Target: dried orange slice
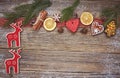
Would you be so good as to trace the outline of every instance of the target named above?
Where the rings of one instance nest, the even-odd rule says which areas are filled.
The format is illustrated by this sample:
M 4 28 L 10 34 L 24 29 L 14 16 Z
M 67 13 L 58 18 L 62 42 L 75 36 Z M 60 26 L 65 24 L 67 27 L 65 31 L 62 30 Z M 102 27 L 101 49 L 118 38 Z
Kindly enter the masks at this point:
M 51 31 L 55 29 L 56 27 L 56 23 L 54 19 L 49 17 L 47 18 L 46 18 L 43 24 L 44 28 L 48 31 Z
M 83 12 L 80 17 L 81 23 L 85 25 L 90 25 L 93 21 L 93 15 L 89 12 Z

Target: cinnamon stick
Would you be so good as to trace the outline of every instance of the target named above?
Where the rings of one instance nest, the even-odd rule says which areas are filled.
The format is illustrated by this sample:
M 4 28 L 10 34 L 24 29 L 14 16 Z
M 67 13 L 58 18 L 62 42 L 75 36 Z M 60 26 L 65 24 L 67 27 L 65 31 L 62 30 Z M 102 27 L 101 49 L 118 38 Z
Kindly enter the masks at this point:
M 35 23 L 33 25 L 33 29 L 35 30 L 39 30 L 41 26 L 42 26 L 44 21 L 46 18 L 48 13 L 44 10 L 40 11 L 40 12 L 38 16 Z

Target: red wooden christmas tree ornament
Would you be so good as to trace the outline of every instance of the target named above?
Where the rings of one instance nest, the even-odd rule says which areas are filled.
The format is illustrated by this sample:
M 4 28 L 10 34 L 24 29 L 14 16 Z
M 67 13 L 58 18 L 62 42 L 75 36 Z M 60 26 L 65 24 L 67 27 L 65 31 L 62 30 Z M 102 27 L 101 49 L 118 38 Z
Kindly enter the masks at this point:
M 80 20 L 75 18 L 70 20 L 69 19 L 66 23 L 66 26 L 68 29 L 69 30 L 72 32 L 76 32 L 78 28 Z
M 20 32 L 23 30 L 20 28 L 22 24 L 22 21 L 18 21 L 20 22 L 10 24 L 10 26 L 11 26 L 16 30 L 13 32 L 11 32 L 6 35 L 8 46 L 10 49 L 12 46 L 12 42 L 15 41 L 16 45 L 16 47 L 20 47 Z
M 12 54 L 13 54 L 13 58 L 7 59 L 5 61 L 5 65 L 6 71 L 9 75 L 10 73 L 10 68 L 13 67 L 14 69 L 14 73 L 17 73 L 15 74 L 19 73 L 19 59 L 22 57 L 18 54 L 21 52 L 21 49 L 17 49 L 17 51 L 11 49 L 9 52 Z

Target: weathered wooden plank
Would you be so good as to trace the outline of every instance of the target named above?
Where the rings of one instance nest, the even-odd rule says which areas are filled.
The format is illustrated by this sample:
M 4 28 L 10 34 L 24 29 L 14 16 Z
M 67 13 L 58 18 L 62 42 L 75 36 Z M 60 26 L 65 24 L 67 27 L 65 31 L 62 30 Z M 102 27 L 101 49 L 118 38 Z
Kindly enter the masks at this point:
M 45 32 L 44 28 L 43 30 L 42 28 L 40 32 L 32 31 L 28 29 L 28 31 L 26 28 L 22 34 L 21 39 L 22 47 L 25 49 L 35 49 L 39 50 L 54 51 L 63 51 L 61 50 L 70 51 L 76 51 L 85 52 L 87 47 L 87 52 L 101 52 L 105 53 L 103 52 L 115 53 L 119 53 L 120 47 L 119 49 L 120 42 L 119 44 L 120 39 L 117 39 L 116 41 L 115 37 L 110 39 L 111 38 L 106 38 L 104 34 L 94 37 L 93 37 L 88 34 L 87 36 L 85 35 L 80 34 L 79 32 L 74 35 L 69 32 L 68 33 L 66 29 L 66 34 L 59 34 L 59 33 L 55 31 L 56 32 L 50 32 L 52 33 Z M 1 37 L 2 35 L 0 42 L 1 40 L 1 48 L 7 48 L 7 44 L 6 40 L 5 35 L 8 31 L 4 32 L 1 32 Z M 119 37 L 119 29 L 118 31 L 118 35 L 115 36 Z M 28 47 L 31 46 L 30 48 Z M 3 29 L 2 31 L 4 31 Z M 27 46 L 28 45 L 30 46 Z M 55 46 L 57 47 L 54 47 Z
M 115 78 L 119 78 L 120 75 L 106 75 L 108 76 L 104 75 L 94 75 L 93 73 L 93 75 L 89 73 L 90 74 L 86 73 L 68 73 L 54 72 L 47 72 L 37 71 L 39 72 L 35 71 L 33 71 L 27 72 L 29 71 L 24 71 L 20 73 L 21 74 L 16 75 L 15 74 L 13 78 L 22 78 L 20 77 L 25 78 L 52 78 L 50 77 L 57 78 L 107 78 L 105 77 L 111 78 L 111 77 Z M 86 76 L 85 77 L 85 75 L 86 75 Z M 8 76 L 7 75 L 7 77 L 8 77 Z
M 120 55 L 112 54 L 101 54 L 95 55 L 98 53 L 94 54 L 96 53 L 83 53 L 69 52 L 65 53 L 61 52 L 62 53 L 54 52 L 43 52 L 35 51 L 35 53 L 33 49 L 33 51 L 28 50 L 26 51 L 23 50 L 22 54 L 21 52 L 22 58 L 20 62 L 20 67 L 21 71 L 40 71 L 38 70 L 42 71 L 57 72 L 69 72 L 73 73 L 72 72 L 76 73 L 80 72 L 81 73 L 94 73 L 103 74 L 107 74 L 109 70 L 112 74 L 119 74 L 120 67 L 120 63 L 119 58 L 120 60 Z M 3 54 L 5 54 L 4 59 L 9 58 L 12 56 L 8 54 L 10 53 L 5 52 L 7 53 L 2 52 L 4 53 L 0 53 Z M 2 64 L 1 62 L 2 67 L 0 67 L 2 69 L 4 69 L 4 67 L 3 63 Z M 1 61 L 3 62 L 3 61 L 5 60 Z M 110 65 L 110 69 L 109 67 Z

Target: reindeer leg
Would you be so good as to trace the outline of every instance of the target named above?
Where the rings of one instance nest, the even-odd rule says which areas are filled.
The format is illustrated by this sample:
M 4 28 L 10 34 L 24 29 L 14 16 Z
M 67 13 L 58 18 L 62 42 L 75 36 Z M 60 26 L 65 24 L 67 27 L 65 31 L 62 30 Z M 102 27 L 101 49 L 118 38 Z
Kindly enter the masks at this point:
M 10 74 L 10 69 L 8 65 L 6 65 L 6 73 Z
M 19 47 L 20 47 L 20 43 L 19 39 L 20 38 L 16 39 L 16 46 Z
M 8 46 L 9 48 L 13 46 L 11 45 L 11 43 L 12 45 L 11 40 L 7 40 Z
M 17 63 L 14 67 L 15 72 L 17 75 L 18 72 L 18 68 Z

